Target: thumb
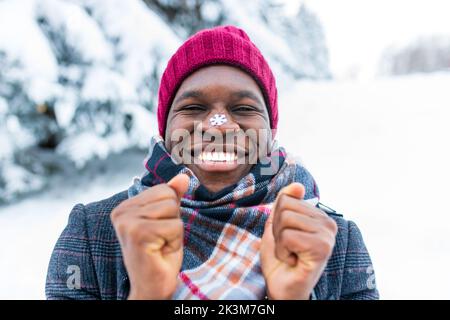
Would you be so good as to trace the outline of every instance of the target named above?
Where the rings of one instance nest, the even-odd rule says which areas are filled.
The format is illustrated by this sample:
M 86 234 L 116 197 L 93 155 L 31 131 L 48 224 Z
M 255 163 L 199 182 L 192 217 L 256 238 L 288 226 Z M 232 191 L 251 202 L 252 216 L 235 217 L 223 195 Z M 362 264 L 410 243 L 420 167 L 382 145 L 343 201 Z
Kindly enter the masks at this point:
M 279 205 L 280 199 L 282 195 L 285 195 L 301 200 L 304 198 L 305 194 L 305 189 L 302 183 L 294 182 L 285 187 L 282 188 L 277 195 L 270 219 L 270 223 L 272 226 L 274 218 L 273 215 L 277 214 Z
M 295 198 L 301 200 L 304 198 L 305 194 L 305 188 L 302 183 L 294 182 L 283 188 L 280 192 L 280 194 L 285 194 L 287 195 Z
M 172 178 L 167 184 L 177 193 L 178 199 L 181 199 L 183 195 L 187 192 L 189 186 L 189 182 L 190 180 L 188 175 L 184 174 L 178 174 L 178 175 Z

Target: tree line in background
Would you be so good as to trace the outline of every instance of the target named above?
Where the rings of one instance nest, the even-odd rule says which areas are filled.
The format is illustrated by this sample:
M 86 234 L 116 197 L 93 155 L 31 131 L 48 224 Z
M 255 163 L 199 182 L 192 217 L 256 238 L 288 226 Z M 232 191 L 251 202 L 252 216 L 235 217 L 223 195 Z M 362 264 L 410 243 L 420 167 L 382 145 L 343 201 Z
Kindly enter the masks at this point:
M 390 75 L 404 75 L 414 73 L 426 73 L 440 71 L 450 71 L 450 37 L 441 35 L 432 35 L 430 36 L 423 36 L 402 46 L 389 47 L 384 54 L 381 61 L 380 73 Z

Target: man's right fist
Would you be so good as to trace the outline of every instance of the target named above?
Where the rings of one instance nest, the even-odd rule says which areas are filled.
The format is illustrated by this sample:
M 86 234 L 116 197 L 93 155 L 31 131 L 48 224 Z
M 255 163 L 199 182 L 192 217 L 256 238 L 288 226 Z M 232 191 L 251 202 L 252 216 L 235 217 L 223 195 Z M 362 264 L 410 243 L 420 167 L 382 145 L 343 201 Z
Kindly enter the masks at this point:
M 188 190 L 189 178 L 186 174 L 179 174 L 166 184 L 162 184 L 151 187 L 132 198 L 124 201 L 112 211 L 111 216 L 112 223 L 116 231 L 121 248 L 125 265 L 130 279 L 130 293 L 127 299 L 170 299 L 176 290 L 178 274 L 181 268 L 183 256 L 183 223 L 180 216 L 180 200 L 184 193 Z

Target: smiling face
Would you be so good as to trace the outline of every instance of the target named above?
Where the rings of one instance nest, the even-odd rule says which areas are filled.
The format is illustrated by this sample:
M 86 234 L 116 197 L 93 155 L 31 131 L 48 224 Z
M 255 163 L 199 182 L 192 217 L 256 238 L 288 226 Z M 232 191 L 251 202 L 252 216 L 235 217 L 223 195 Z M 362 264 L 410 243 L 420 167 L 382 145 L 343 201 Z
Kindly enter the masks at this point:
M 190 139 L 189 145 L 185 149 L 195 156 L 195 162 L 184 164 L 191 169 L 203 185 L 213 193 L 237 182 L 249 172 L 255 161 L 255 157 L 260 145 L 265 145 L 270 138 L 270 120 L 262 92 L 256 82 L 251 76 L 237 68 L 224 65 L 215 65 L 199 69 L 184 80 L 177 92 L 168 115 L 165 136 L 166 147 L 171 153 L 179 140 L 173 137 L 180 131 L 184 132 L 191 137 L 202 134 L 200 140 Z M 266 132 L 267 136 L 262 135 L 256 136 L 243 134 L 250 131 L 255 132 Z

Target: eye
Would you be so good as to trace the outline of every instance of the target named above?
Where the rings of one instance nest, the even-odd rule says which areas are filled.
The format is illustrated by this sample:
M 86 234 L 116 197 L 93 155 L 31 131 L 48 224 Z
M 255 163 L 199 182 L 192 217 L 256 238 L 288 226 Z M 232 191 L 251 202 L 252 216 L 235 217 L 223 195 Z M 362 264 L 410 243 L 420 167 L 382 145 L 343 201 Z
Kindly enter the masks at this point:
M 233 110 L 235 112 L 243 113 L 248 112 L 255 111 L 255 108 L 251 106 L 245 105 L 241 105 L 234 107 Z
M 180 107 L 180 111 L 197 112 L 203 111 L 207 109 L 205 107 L 200 105 L 193 104 L 191 105 L 187 105 L 181 108 Z

